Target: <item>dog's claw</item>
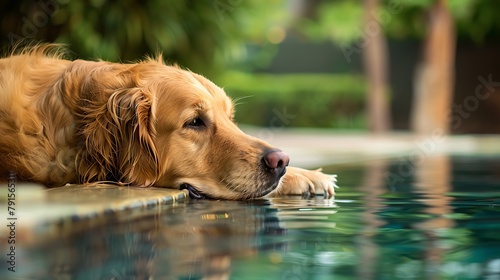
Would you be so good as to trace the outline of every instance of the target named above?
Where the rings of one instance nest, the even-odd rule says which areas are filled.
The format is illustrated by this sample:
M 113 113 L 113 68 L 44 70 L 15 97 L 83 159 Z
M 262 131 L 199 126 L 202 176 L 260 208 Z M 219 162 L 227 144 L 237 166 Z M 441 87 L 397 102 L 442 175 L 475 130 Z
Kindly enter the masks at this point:
M 192 185 L 188 184 L 185 183 L 180 186 L 180 190 L 187 189 L 189 193 L 189 197 L 192 199 L 205 199 L 206 197 L 206 196 L 202 194 L 195 188 Z
M 326 199 L 333 199 L 335 194 L 334 188 L 336 188 L 336 175 L 330 175 L 322 173 L 321 169 L 313 170 L 309 170 L 293 167 L 288 167 L 288 171 L 283 180 L 280 187 L 277 191 L 277 195 L 300 195 L 304 198 L 311 198 L 317 196 L 322 196 Z
M 303 192 L 301 195 L 302 199 L 307 199 L 314 198 L 315 196 L 315 192 L 313 191 L 308 190 L 308 191 Z

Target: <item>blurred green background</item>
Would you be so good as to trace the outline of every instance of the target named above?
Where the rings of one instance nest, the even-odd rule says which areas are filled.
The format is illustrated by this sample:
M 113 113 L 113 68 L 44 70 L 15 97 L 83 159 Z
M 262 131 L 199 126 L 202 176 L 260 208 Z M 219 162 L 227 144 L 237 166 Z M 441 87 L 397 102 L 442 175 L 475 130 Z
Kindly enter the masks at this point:
M 422 81 L 417 80 L 415 73 L 426 57 L 425 44 L 432 41 L 430 23 L 433 17 L 432 11 L 441 9 L 452 16 L 452 23 L 452 51 L 445 50 L 452 58 L 451 81 L 453 85 L 450 102 L 440 110 L 461 118 L 460 125 L 451 125 L 450 133 L 500 133 L 500 109 L 499 84 L 491 81 L 500 81 L 500 19 L 500 0 L 391 0 L 380 1 L 332 0 L 210 0 L 206 1 L 182 0 L 120 1 L 98 0 L 73 1 L 65 0 L 21 0 L 0 2 L 0 43 L 5 55 L 15 46 L 35 42 L 55 42 L 67 44 L 72 58 L 101 59 L 119 62 L 140 60 L 146 56 L 162 53 L 168 63 L 176 63 L 212 79 L 237 101 L 237 123 L 261 126 L 312 127 L 355 130 L 412 130 L 411 118 L 415 108 L 415 89 Z M 380 117 L 370 114 L 368 108 L 373 102 L 368 96 L 372 85 L 365 71 L 370 62 L 363 61 L 363 54 L 373 38 L 382 39 L 383 55 L 378 69 L 371 73 L 386 72 L 382 97 L 388 105 L 381 110 L 387 111 L 388 125 L 379 129 L 373 128 L 369 123 Z M 485 100 L 477 100 L 479 105 L 465 103 L 481 83 L 480 76 L 490 81 L 491 95 Z M 462 105 L 475 110 L 460 113 L 456 107 Z M 433 99 L 428 97 L 425 104 L 433 104 Z

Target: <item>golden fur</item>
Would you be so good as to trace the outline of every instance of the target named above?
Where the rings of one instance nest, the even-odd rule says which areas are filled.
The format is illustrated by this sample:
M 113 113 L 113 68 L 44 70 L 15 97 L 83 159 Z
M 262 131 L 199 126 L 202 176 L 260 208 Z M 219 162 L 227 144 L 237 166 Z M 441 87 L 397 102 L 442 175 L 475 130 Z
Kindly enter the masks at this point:
M 277 187 L 281 176 L 271 178 L 262 166 L 262 154 L 273 149 L 269 144 L 245 134 L 233 122 L 233 105 L 222 89 L 203 77 L 175 66 L 167 66 L 159 59 L 150 59 L 137 63 L 123 64 L 101 61 L 65 60 L 51 45 L 43 45 L 0 60 L 0 170 L 5 178 L 9 172 L 15 172 L 19 180 L 38 182 L 50 186 L 59 186 L 69 183 L 111 182 L 129 185 L 179 188 L 183 184 L 189 184 L 206 197 L 228 199 L 246 199 L 263 196 Z M 309 191 L 332 196 L 335 178 L 317 171 L 289 168 L 275 194 L 302 194 Z

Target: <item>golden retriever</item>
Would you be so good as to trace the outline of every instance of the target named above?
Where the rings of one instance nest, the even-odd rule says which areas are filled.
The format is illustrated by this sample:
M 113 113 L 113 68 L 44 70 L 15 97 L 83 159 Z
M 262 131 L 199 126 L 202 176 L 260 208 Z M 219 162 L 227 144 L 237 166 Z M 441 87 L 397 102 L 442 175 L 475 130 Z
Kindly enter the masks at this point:
M 243 133 L 233 121 L 233 104 L 223 90 L 204 77 L 176 66 L 165 65 L 161 58 L 126 64 L 101 61 L 64 60 L 57 46 L 41 45 L 0 60 L 0 166 L 4 179 L 14 172 L 19 180 L 36 182 L 51 186 L 61 186 L 68 183 L 80 183 L 111 182 L 124 185 L 165 187 L 188 189 L 192 197 L 236 200 L 256 198 L 268 195 L 279 195 L 313 193 L 333 197 L 336 178 L 320 172 L 288 167 L 289 157 L 283 152 L 260 140 Z

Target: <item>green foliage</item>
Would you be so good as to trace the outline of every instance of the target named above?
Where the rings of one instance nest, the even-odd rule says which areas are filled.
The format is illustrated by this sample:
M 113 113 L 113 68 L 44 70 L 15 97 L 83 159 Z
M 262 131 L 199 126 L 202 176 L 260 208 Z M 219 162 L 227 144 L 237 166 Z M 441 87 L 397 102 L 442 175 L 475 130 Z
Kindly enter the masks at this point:
M 455 15 L 459 15 L 460 18 L 457 22 L 457 27 L 460 37 L 469 37 L 476 42 L 480 43 L 489 39 L 498 40 L 500 37 L 500 22 L 497 17 L 500 13 L 500 1 L 492 0 L 469 0 L 463 2 L 470 2 L 469 5 L 463 4 L 456 4 L 458 7 L 453 9 Z M 452 3 L 457 3 L 461 0 L 450 0 L 450 6 L 453 8 Z
M 500 6 L 497 1 L 493 2 L 489 0 L 447 0 L 448 6 L 455 21 L 457 32 L 459 37 L 469 38 L 477 42 L 485 40 L 488 37 L 494 37 L 494 33 L 500 31 L 500 26 L 494 18 L 489 16 L 492 11 L 500 12 Z M 414 1 L 401 1 L 401 12 L 391 14 L 391 19 L 385 26 L 388 35 L 396 38 L 413 37 L 422 38 L 426 32 L 426 23 L 428 11 L 435 1 L 431 0 L 416 0 Z M 394 0 L 386 0 L 383 9 L 387 7 L 391 2 L 394 3 Z M 478 25 L 478 18 L 482 19 Z
M 65 8 L 67 12 L 62 14 L 58 20 L 66 23 L 61 35 L 57 38 L 57 42 L 70 42 L 72 50 L 85 57 L 97 57 L 109 60 L 136 60 L 148 54 L 165 53 L 167 60 L 188 66 L 196 71 L 206 71 L 212 59 L 224 55 L 239 39 L 238 27 L 239 22 L 231 18 L 230 14 L 219 14 L 222 8 L 214 6 L 212 2 L 202 1 L 166 0 L 139 1 L 131 0 L 117 2 L 113 1 L 94 0 L 87 3 L 80 1 L 71 1 Z
M 363 7 L 356 1 L 328 1 L 320 4 L 317 8 L 318 15 L 317 22 L 304 18 L 298 28 L 310 34 L 314 39 L 328 38 L 334 41 L 345 43 L 351 43 L 358 39 L 362 34 L 361 29 L 363 22 Z
M 217 83 L 225 88 L 225 91 L 237 102 L 236 121 L 241 123 L 265 126 L 289 126 L 298 127 L 302 126 L 356 128 L 365 128 L 364 112 L 366 87 L 364 79 L 358 76 L 349 75 L 315 74 L 288 74 L 284 75 L 258 74 L 249 74 L 238 72 L 227 72 L 218 79 Z M 290 115 L 284 119 L 283 115 Z
M 225 64 L 245 55 L 245 43 L 250 42 L 256 45 L 267 45 L 276 37 L 272 30 L 277 30 L 287 23 L 288 13 L 284 6 L 287 2 L 283 0 L 266 1 L 262 0 L 213 0 L 209 1 L 179 0 L 152 0 L 148 1 L 132 0 L 115 1 L 105 0 L 70 1 L 64 0 L 21 0 L 0 2 L 0 18 L 2 18 L 0 41 L 5 50 L 7 45 L 12 46 L 19 40 L 66 43 L 77 58 L 94 59 L 98 58 L 114 61 L 134 61 L 149 55 L 163 53 L 168 62 L 179 64 L 209 76 L 224 68 Z
M 342 0 L 338 1 L 323 1 L 317 8 L 317 14 L 315 18 L 311 19 L 305 18 L 301 20 L 297 26 L 299 29 L 307 34 L 312 38 L 318 40 L 331 40 L 341 44 L 352 44 L 361 39 L 367 31 L 364 21 L 364 7 L 362 1 L 350 0 Z M 390 6 L 392 1 L 387 1 L 378 12 L 373 11 L 377 20 L 377 24 L 382 28 L 389 29 L 394 28 L 393 33 L 404 33 L 408 36 L 408 26 L 398 24 L 388 26 L 390 22 L 397 22 L 406 21 L 407 17 L 393 17 L 398 14 L 394 11 L 394 5 Z M 432 0 L 417 0 L 411 3 L 412 6 L 424 7 L 426 1 Z M 396 9 L 409 3 L 401 0 L 396 3 Z
M 363 20 L 363 2 L 355 0 L 341 0 L 339 1 L 324 1 L 317 8 L 317 15 L 315 19 L 304 19 L 298 23 L 298 28 L 314 39 L 327 40 L 332 40 L 342 44 L 352 44 L 368 32 Z M 458 37 L 471 39 L 476 42 L 480 42 L 490 39 L 500 39 L 500 23 L 497 19 L 500 9 L 500 1 L 492 0 L 448 0 L 448 6 L 457 26 Z M 416 37 L 421 38 L 426 34 L 426 22 L 429 9 L 435 2 L 434 0 L 380 0 L 381 5 L 379 11 L 372 11 L 378 24 L 388 36 L 398 38 Z

